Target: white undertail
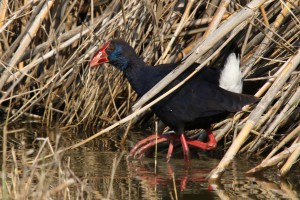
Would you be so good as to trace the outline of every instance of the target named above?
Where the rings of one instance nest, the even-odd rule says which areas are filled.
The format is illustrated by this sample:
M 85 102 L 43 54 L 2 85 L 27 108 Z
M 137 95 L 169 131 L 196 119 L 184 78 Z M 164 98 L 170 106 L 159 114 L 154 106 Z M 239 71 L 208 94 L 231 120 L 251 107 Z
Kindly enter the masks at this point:
M 235 53 L 231 53 L 228 57 L 225 63 L 224 68 L 221 73 L 219 81 L 219 86 L 224 89 L 233 92 L 238 93 L 242 93 L 242 85 L 243 85 L 242 81 L 242 77 L 240 69 L 240 60 L 238 55 L 237 57 Z

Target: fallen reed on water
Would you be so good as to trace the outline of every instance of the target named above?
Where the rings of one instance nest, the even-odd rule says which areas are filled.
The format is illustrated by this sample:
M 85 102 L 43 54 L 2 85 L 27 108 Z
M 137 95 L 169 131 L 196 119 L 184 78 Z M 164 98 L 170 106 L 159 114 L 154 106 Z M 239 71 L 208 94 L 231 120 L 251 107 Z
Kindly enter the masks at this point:
M 22 117 L 35 117 L 41 119 L 48 126 L 58 121 L 62 127 L 77 127 L 75 126 L 106 128 L 93 137 L 100 135 L 123 123 L 138 124 L 148 107 L 140 108 L 160 89 L 175 77 L 172 75 L 138 102 L 134 107 L 135 111 L 131 109 L 138 98 L 121 74 L 113 68 L 99 67 L 93 70 L 88 67 L 89 59 L 104 42 L 112 38 L 123 38 L 131 44 L 139 55 L 143 56 L 145 61 L 150 64 L 174 62 L 186 57 L 178 73 L 196 61 L 200 63 L 213 62 L 220 57 L 221 53 L 211 56 L 215 52 L 222 52 L 222 44 L 227 40 L 235 40 L 242 49 L 242 61 L 241 68 L 244 78 L 244 92 L 255 95 L 262 98 L 257 106 L 246 107 L 244 112 L 236 114 L 233 118 L 215 125 L 216 139 L 225 143 L 225 149 L 229 149 L 217 168 L 210 176 L 217 179 L 238 152 L 251 156 L 262 155 L 265 159 L 259 167 L 248 172 L 252 173 L 280 163 L 285 163 L 279 173 L 284 176 L 299 159 L 299 76 L 300 51 L 299 46 L 300 17 L 298 1 L 267 1 L 263 0 L 243 1 L 216 0 L 210 1 L 145 1 L 123 0 L 81 2 L 83 1 L 57 1 L 51 0 L 7 1 L 0 2 L 0 52 L 1 62 L 0 68 L 1 112 L 9 115 L 6 123 L 12 123 Z M 239 132 L 234 136 L 234 130 Z

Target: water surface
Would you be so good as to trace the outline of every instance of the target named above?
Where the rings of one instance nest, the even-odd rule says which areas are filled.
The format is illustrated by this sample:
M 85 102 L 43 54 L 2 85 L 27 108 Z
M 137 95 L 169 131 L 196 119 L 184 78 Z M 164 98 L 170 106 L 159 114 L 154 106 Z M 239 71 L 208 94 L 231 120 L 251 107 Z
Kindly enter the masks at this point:
M 79 198 L 88 199 L 127 199 L 131 200 L 166 199 L 186 199 L 190 200 L 197 199 L 288 199 L 300 199 L 300 175 L 299 162 L 294 167 L 289 176 L 284 179 L 280 179 L 277 175 L 278 170 L 275 168 L 269 169 L 261 175 L 254 177 L 247 177 L 244 173 L 259 163 L 259 157 L 256 161 L 250 160 L 246 160 L 242 155 L 235 159 L 229 168 L 222 177 L 219 183 L 211 184 L 205 179 L 211 170 L 215 168 L 222 157 L 211 156 L 214 151 L 206 152 L 197 152 L 193 151 L 193 158 L 188 164 L 184 162 L 180 146 L 176 148 L 174 154 L 169 163 L 165 161 L 166 150 L 159 151 L 158 159 L 154 159 L 153 155 L 136 159 L 128 158 L 128 149 L 122 150 L 117 132 L 101 136 L 81 147 L 64 152 L 62 159 L 61 169 L 69 168 L 77 178 L 77 182 L 75 186 L 69 188 L 71 196 L 73 195 L 74 199 Z M 24 130 L 23 135 L 19 132 L 14 134 L 9 134 L 9 143 L 19 144 L 21 140 L 29 148 L 34 148 L 37 152 L 41 143 L 37 138 L 47 138 L 54 143 L 58 141 L 56 136 L 60 136 L 58 148 L 63 148 L 79 142 L 90 136 L 91 131 L 76 130 L 67 132 L 60 129 L 48 130 L 41 129 L 35 126 L 24 127 L 20 124 L 14 129 Z M 139 139 L 145 137 L 145 133 L 131 133 L 126 146 L 131 146 Z M 78 197 L 78 190 L 83 191 L 82 196 Z M 58 176 L 54 170 L 54 176 Z
M 65 156 L 70 157 L 72 169 L 80 178 L 87 181 L 88 185 L 99 198 L 108 197 L 112 199 L 177 199 L 213 199 L 296 199 L 300 198 L 300 170 L 295 167 L 290 176 L 285 179 L 280 180 L 277 174 L 277 169 L 270 169 L 261 175 L 254 177 L 247 177 L 244 172 L 255 166 L 259 162 L 245 160 L 242 158 L 235 159 L 230 167 L 222 177 L 219 183 L 215 184 L 208 184 L 206 177 L 210 171 L 215 168 L 220 160 L 204 153 L 194 156 L 191 162 L 187 164 L 177 155 L 168 163 L 164 160 L 165 152 L 159 153 L 159 159 L 155 160 L 152 156 L 139 159 L 128 158 L 127 151 L 121 152 L 118 140 L 113 137 L 98 139 L 98 142 L 94 141 L 82 148 L 70 151 Z

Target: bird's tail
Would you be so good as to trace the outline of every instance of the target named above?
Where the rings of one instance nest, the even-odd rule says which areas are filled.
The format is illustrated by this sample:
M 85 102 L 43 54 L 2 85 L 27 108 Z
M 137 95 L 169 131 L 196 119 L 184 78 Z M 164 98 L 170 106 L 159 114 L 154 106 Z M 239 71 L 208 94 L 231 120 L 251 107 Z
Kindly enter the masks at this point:
M 224 53 L 226 57 L 226 60 L 224 66 L 221 70 L 219 80 L 219 86 L 224 89 L 233 92 L 238 93 L 242 93 L 242 85 L 243 87 L 242 79 L 242 75 L 240 69 L 240 50 L 237 45 L 236 43 L 232 42 L 232 44 L 228 45 L 228 47 L 224 49 Z

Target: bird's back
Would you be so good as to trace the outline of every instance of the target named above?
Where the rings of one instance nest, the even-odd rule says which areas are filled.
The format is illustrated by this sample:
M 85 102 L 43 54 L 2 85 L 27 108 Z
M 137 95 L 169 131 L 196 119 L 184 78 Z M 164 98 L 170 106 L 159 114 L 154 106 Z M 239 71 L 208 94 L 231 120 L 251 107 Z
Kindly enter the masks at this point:
M 235 112 L 240 111 L 243 106 L 258 101 L 255 97 L 248 95 L 234 93 L 223 89 L 219 87 L 219 72 L 208 67 L 204 67 L 192 78 L 174 92 L 153 106 L 152 109 L 163 122 L 172 128 L 177 132 L 181 132 L 184 130 L 199 128 L 207 128 L 212 124 L 222 119 L 231 112 Z M 138 80 L 130 81 L 132 86 L 139 94 L 141 96 L 151 89 L 152 87 L 168 74 L 178 65 L 176 64 L 164 64 L 166 65 L 140 67 L 135 76 Z M 157 95 L 152 100 L 156 98 L 162 94 L 175 86 L 186 78 L 197 66 L 195 63 L 194 65 L 180 75 Z

